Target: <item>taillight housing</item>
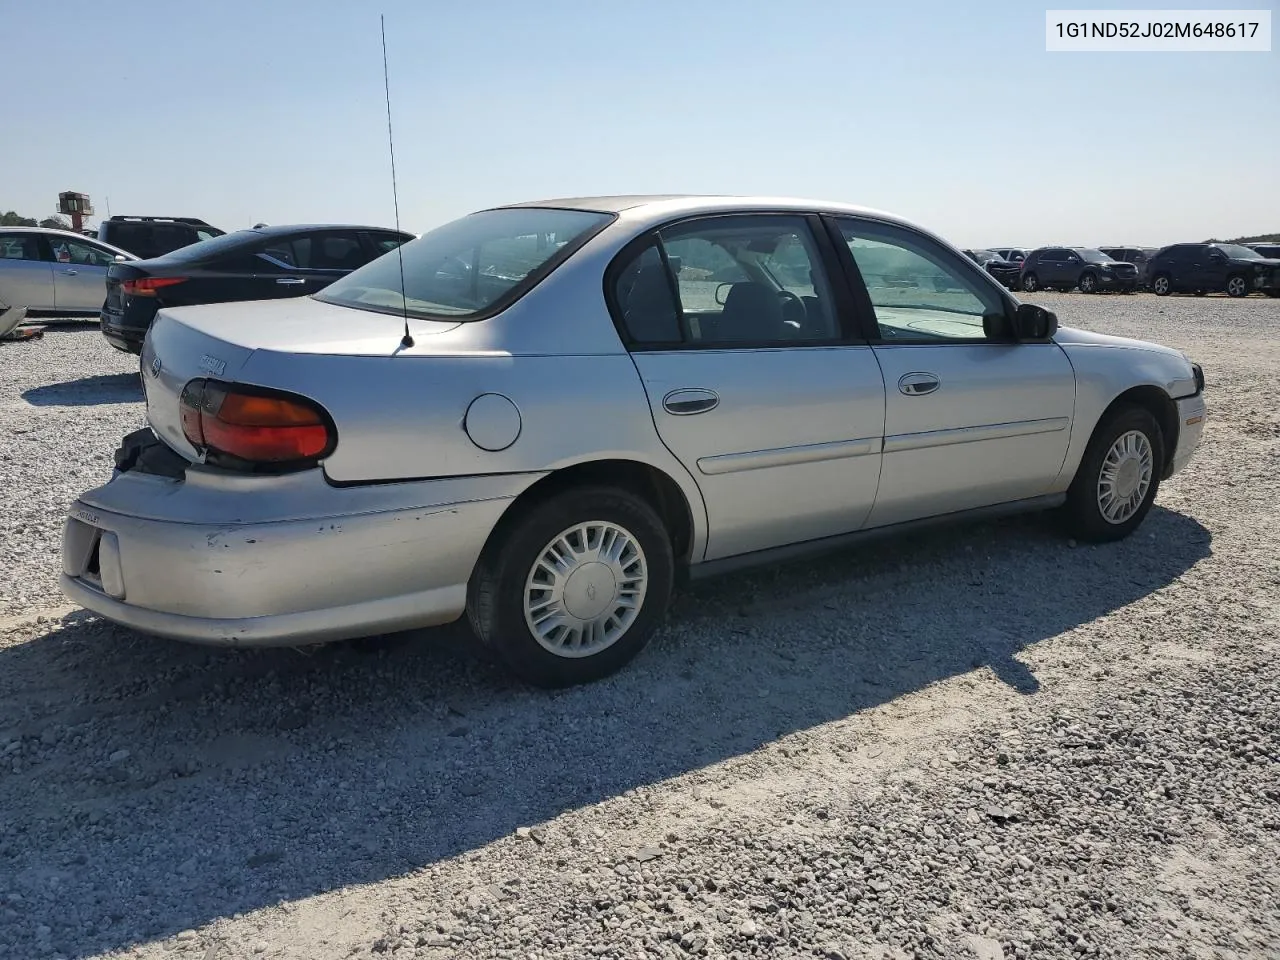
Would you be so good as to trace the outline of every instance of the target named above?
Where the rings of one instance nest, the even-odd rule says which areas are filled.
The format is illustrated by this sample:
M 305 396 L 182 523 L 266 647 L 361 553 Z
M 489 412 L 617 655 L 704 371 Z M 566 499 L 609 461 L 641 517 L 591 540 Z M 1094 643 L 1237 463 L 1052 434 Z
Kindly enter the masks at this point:
M 281 472 L 309 467 L 332 452 L 337 442 L 336 428 L 326 411 L 316 403 L 295 394 L 244 385 L 235 385 L 209 379 L 195 379 L 185 385 L 180 400 L 183 433 L 192 446 L 204 453 L 208 462 L 229 468 L 261 472 Z
M 133 296 L 141 296 L 156 297 L 158 290 L 178 284 L 184 283 L 189 278 L 181 277 L 145 277 L 134 279 L 127 279 L 120 282 L 123 293 Z

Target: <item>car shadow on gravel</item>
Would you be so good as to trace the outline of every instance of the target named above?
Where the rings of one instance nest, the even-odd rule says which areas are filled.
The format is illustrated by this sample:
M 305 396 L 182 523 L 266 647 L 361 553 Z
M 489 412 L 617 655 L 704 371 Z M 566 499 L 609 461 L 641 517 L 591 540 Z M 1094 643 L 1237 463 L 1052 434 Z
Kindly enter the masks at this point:
M 92 406 L 115 403 L 135 403 L 143 400 L 143 391 L 139 374 L 135 372 L 125 373 L 96 375 L 65 382 L 42 385 L 24 391 L 20 396 L 33 406 Z
M 742 755 L 785 735 L 846 718 L 956 675 L 987 667 L 1025 695 L 1034 696 L 1038 682 L 1017 656 L 1025 647 L 1080 628 L 1174 582 L 1210 553 L 1210 533 L 1191 517 L 1156 507 L 1139 533 L 1118 545 L 1073 547 L 1035 517 L 957 528 L 696 585 L 678 599 L 667 627 L 647 652 L 622 674 L 591 686 L 553 693 L 527 690 L 473 655 L 460 627 L 401 635 L 383 642 L 337 644 L 304 652 L 210 650 L 142 637 L 77 613 L 28 642 L 0 648 L 0 896 L 0 922 L 16 931 L 20 956 L 44 946 L 61 956 L 80 957 L 165 937 L 230 915 L 347 887 L 406 875 L 572 810 Z M 1140 619 L 1110 624 L 1142 638 Z

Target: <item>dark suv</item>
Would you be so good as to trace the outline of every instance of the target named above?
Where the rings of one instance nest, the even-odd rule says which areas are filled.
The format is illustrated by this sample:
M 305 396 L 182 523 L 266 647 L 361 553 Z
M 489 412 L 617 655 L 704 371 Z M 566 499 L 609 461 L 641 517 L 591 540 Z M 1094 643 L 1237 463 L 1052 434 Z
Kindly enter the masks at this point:
M 1158 252 L 1157 248 L 1132 247 L 1128 246 L 1116 247 L 1107 246 L 1098 248 L 1103 253 L 1114 260 L 1133 264 L 1138 269 L 1138 287 L 1143 288 L 1149 287 L 1149 276 L 1148 267 L 1151 258 Z
M 1115 260 L 1097 249 L 1079 247 L 1043 247 L 1032 251 L 1023 262 L 1020 275 L 1022 289 L 1030 293 L 1043 288 L 1055 288 L 1065 292 L 1078 287 L 1082 293 L 1093 293 L 1103 290 L 1117 290 L 1130 293 L 1137 289 L 1138 273 L 1136 265 Z
M 1266 258 L 1256 251 L 1242 245 L 1225 243 L 1182 243 L 1163 248 L 1149 263 L 1150 285 L 1153 292 L 1161 296 L 1176 292 L 1190 292 L 1200 294 L 1222 291 L 1233 297 L 1243 297 L 1253 292 L 1263 292 L 1273 297 L 1280 296 L 1280 259 Z
M 98 239 L 126 250 L 144 259 L 158 257 L 201 240 L 223 235 L 224 231 L 196 218 L 176 217 L 113 216 L 101 222 L 98 231 Z

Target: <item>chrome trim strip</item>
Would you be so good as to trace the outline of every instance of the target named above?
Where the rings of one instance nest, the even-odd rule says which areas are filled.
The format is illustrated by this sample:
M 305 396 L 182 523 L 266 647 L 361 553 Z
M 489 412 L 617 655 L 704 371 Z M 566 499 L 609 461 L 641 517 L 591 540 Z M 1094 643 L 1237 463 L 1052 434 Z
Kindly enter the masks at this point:
M 827 442 L 705 457 L 696 461 L 701 474 L 716 475 L 773 467 L 856 457 L 878 452 L 879 438 Z
M 1009 438 L 1061 431 L 1069 426 L 1070 420 L 1066 417 L 966 427 L 889 436 L 885 438 L 884 453 L 888 453 L 997 439 Z

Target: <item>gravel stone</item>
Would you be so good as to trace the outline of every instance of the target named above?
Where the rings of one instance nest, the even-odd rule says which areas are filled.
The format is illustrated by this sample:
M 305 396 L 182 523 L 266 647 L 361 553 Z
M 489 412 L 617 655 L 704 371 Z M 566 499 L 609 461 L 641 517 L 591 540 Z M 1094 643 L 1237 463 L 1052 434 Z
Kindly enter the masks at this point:
M 1039 294 L 1065 323 L 1184 348 L 1205 367 L 1210 418 L 1202 449 L 1188 469 L 1167 483 L 1140 533 L 1118 545 L 1069 545 L 1040 517 L 938 531 L 825 558 L 696 584 L 683 593 L 653 647 L 619 677 L 553 694 L 522 689 L 475 654 L 463 630 L 423 631 L 398 644 L 338 644 L 311 650 L 220 651 L 145 638 L 69 609 L 57 592 L 61 522 L 73 496 L 108 477 L 115 443 L 143 421 L 134 360 L 110 349 L 94 329 L 51 329 L 41 341 L 1 345 L 0 520 L 0 957 L 160 957 L 395 958 L 814 958 L 1244 958 L 1280 956 L 1280 574 L 1280 300 Z

